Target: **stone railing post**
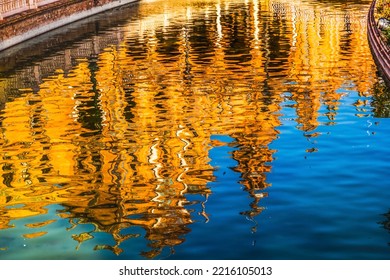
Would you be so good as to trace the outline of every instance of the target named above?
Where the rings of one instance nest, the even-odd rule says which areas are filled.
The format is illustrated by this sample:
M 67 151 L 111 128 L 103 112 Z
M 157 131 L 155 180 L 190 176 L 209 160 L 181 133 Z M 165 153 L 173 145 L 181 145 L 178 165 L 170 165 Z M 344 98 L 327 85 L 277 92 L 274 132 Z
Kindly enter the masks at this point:
M 3 6 L 0 10 L 0 21 L 3 20 Z
M 37 9 L 38 5 L 37 7 L 37 1 L 35 0 L 28 0 L 28 7 L 31 9 Z

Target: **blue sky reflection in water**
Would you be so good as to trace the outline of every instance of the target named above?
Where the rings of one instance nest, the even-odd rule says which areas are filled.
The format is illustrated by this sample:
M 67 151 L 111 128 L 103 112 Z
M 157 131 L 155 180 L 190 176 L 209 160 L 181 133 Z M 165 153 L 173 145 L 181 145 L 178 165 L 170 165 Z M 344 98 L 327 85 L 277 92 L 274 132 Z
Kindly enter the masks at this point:
M 388 149 L 390 95 L 378 77 L 366 39 L 366 15 L 370 1 L 145 1 L 79 22 L 35 40 L 3 54 L 0 73 L 1 107 L 0 259 L 390 259 L 388 164 L 390 160 Z

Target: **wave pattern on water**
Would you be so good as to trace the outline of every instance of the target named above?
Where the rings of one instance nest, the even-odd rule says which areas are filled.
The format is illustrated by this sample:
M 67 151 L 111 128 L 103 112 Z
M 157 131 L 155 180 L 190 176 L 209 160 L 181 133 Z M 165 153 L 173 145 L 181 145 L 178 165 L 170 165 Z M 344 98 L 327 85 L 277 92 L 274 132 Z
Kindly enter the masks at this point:
M 107 17 L 96 18 L 95 24 L 83 23 L 84 37 L 73 30 L 65 48 L 46 49 L 42 57 L 35 53 L 30 62 L 15 62 L 16 71 L 7 69 L 0 75 L 1 101 L 1 135 L 0 234 L 7 236 L 0 241 L 0 258 L 202 258 L 309 258 L 310 252 L 295 253 L 282 251 L 283 244 L 297 246 L 293 241 L 283 242 L 283 230 L 290 227 L 288 209 L 302 218 L 324 200 L 311 201 L 319 194 L 307 190 L 305 184 L 317 185 L 325 178 L 319 171 L 334 170 L 326 162 L 332 160 L 330 146 L 343 142 L 360 145 L 339 133 L 343 129 L 356 136 L 373 128 L 361 126 L 361 119 L 371 121 L 372 116 L 388 116 L 387 90 L 379 83 L 366 39 L 365 11 L 370 2 L 332 1 L 254 1 L 200 0 L 196 1 L 147 1 L 128 8 L 132 12 L 110 11 L 111 18 L 118 14 L 118 22 L 107 23 Z M 296 242 L 312 242 L 317 234 L 322 235 L 339 230 L 339 224 L 306 231 Z M 340 168 L 364 155 L 347 150 L 347 160 L 340 160 Z M 335 188 L 357 183 L 350 173 L 341 184 L 328 181 Z M 18 255 L 17 250 L 22 238 L 34 251 Z M 214 237 L 214 230 L 222 231 L 233 252 Z M 42 255 L 40 247 L 41 242 L 49 242 L 55 249 Z M 280 228 L 264 217 L 279 216 Z M 260 250 L 252 249 L 260 243 L 259 230 L 266 245 Z M 314 169 L 301 159 L 314 159 L 318 167 Z M 319 214 L 321 223 L 337 215 L 330 210 L 328 218 Z M 327 198 L 335 192 L 332 188 L 321 194 Z M 295 224 L 307 229 L 308 224 L 302 220 Z M 57 238 L 65 240 L 61 246 L 52 241 Z M 323 258 L 335 257 L 324 251 Z M 369 195 L 365 188 L 359 194 Z M 252 247 L 241 246 L 249 241 Z M 347 129 L 349 123 L 358 124 Z M 337 204 L 334 209 L 345 209 Z M 67 247 L 60 253 L 60 246 Z

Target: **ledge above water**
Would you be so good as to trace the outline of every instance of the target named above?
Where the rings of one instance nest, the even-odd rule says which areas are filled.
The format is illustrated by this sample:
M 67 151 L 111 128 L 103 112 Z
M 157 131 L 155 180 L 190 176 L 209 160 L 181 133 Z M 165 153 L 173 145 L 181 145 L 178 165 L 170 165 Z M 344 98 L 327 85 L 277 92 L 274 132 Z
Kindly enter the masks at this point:
M 1 7 L 3 16 L 0 19 L 0 51 L 4 50 L 37 36 L 65 25 L 82 19 L 123 5 L 138 1 L 139 0 L 73 0 L 41 1 L 31 0 L 29 1 L 12 1 L 15 2 L 20 2 L 17 9 L 13 11 L 5 11 L 5 4 Z M 36 3 L 32 7 L 30 2 Z M 21 2 L 26 2 L 25 7 Z M 44 5 L 39 5 L 39 2 Z

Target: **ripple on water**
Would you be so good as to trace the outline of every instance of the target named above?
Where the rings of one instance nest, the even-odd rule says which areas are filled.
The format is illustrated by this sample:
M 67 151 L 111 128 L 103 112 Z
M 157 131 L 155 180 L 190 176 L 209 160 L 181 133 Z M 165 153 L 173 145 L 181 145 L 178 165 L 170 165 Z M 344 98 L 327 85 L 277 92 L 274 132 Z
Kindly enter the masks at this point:
M 388 209 L 387 167 L 388 99 L 387 89 L 379 82 L 366 38 L 366 11 L 370 2 L 318 1 L 208 1 L 146 1 L 68 26 L 64 33 L 48 34 L 33 48 L 28 44 L 22 57 L 0 71 L 0 135 L 1 165 L 0 204 L 1 258 L 88 259 L 199 259 L 335 259 L 388 259 L 388 233 L 385 226 Z

